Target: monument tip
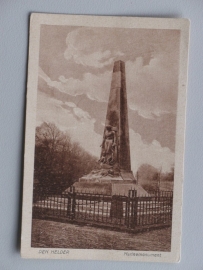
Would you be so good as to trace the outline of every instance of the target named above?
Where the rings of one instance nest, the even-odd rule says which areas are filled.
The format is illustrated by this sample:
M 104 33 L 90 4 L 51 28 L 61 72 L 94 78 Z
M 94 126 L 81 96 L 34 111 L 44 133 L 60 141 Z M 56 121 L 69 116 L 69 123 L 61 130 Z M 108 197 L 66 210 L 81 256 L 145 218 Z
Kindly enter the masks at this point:
M 125 73 L 125 62 L 121 60 L 118 60 L 114 62 L 114 65 L 113 72 L 117 72 L 120 71 L 124 73 Z

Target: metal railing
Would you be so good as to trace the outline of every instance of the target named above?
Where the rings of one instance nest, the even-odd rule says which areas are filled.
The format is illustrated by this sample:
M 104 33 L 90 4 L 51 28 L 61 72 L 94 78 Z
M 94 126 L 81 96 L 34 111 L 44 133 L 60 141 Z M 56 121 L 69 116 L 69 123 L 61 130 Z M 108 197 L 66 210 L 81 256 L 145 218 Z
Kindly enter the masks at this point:
M 35 195 L 35 200 L 33 204 L 33 218 L 49 218 L 54 217 L 55 219 L 60 218 L 64 218 L 68 221 L 70 220 L 79 222 L 83 221 L 100 224 L 101 225 L 109 225 L 129 228 L 133 229 L 138 227 L 170 224 L 172 219 L 173 193 L 171 192 L 157 192 L 141 197 L 137 197 L 137 193 L 136 190 L 129 190 L 128 196 L 114 195 L 113 196 L 101 194 L 87 193 L 78 193 L 72 188 L 70 192 L 58 195 L 52 194 Z

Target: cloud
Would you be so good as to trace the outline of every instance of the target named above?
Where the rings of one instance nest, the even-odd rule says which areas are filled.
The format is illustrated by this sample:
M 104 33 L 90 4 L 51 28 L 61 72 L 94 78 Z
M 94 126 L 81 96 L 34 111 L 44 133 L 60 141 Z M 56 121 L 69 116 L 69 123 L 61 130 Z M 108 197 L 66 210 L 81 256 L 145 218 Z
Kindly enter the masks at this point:
M 105 37 L 105 33 L 100 29 L 101 31 L 91 28 L 79 28 L 72 31 L 67 35 L 66 42 L 67 47 L 64 53 L 64 57 L 68 60 L 73 59 L 75 63 L 86 66 L 97 68 L 102 68 L 111 64 L 112 64 L 114 59 L 118 56 L 122 56 L 124 54 L 117 50 L 113 50 L 105 49 L 107 44 L 111 43 L 112 39 L 110 41 L 108 33 L 106 33 L 107 37 Z
M 72 102 L 65 102 L 65 103 L 68 107 L 75 108 L 76 106 L 77 105 Z
M 44 122 L 44 121 L 49 122 L 54 122 L 59 129 L 63 131 L 67 131 L 71 136 L 72 140 L 80 143 L 83 148 L 94 156 L 98 156 L 100 149 L 100 145 L 102 140 L 102 136 L 94 132 L 94 127 L 95 119 L 91 118 L 89 114 L 78 107 L 74 107 L 73 110 L 68 110 L 63 107 L 63 102 L 49 97 L 47 94 L 38 91 L 37 108 L 37 116 L 36 125 L 38 126 Z
M 64 55 L 67 60 L 69 60 L 72 58 L 74 59 L 75 63 L 83 65 L 97 68 L 101 68 L 112 63 L 114 58 L 109 56 L 111 55 L 110 51 L 107 50 L 103 52 L 102 51 L 98 51 L 91 54 L 83 55 L 81 52 L 79 55 L 78 51 L 74 50 L 69 46 Z M 77 55 L 76 53 L 77 51 Z
M 105 72 L 97 75 L 90 73 L 84 73 L 83 77 L 81 80 L 72 78 L 67 78 L 67 80 L 64 76 L 60 76 L 58 81 L 53 81 L 47 76 L 43 70 L 39 67 L 39 77 L 43 79 L 47 84 L 50 87 L 54 87 L 61 91 L 66 93 L 72 96 L 83 95 L 81 94 L 86 94 L 87 97 L 92 100 L 96 100 L 102 102 L 107 102 L 108 100 L 110 89 L 112 72 L 108 71 Z
M 91 119 L 91 118 L 88 112 L 86 112 L 81 109 L 77 107 L 76 106 L 73 110 L 75 116 L 81 120 L 85 120 L 83 119 L 88 120 L 86 119 Z M 94 123 L 94 120 L 93 121 Z
M 169 71 L 168 67 L 165 67 L 165 63 L 167 60 L 168 56 L 164 56 L 158 53 L 154 58 L 150 60 L 149 65 L 144 66 L 142 57 L 138 57 L 135 61 L 126 61 L 126 81 L 128 97 L 128 102 L 129 108 L 138 112 L 142 117 L 150 119 L 161 116 L 162 114 L 171 113 L 176 113 L 177 94 L 178 82 L 177 77 L 174 76 L 173 72 Z
M 167 172 L 171 170 L 171 168 L 174 164 L 175 154 L 167 147 L 162 147 L 160 143 L 156 140 L 149 144 L 144 143 L 140 135 L 141 134 L 135 133 L 131 128 L 130 131 L 130 141 L 131 163 L 132 169 L 135 173 L 139 167 L 143 164 L 149 164 L 155 167 L 155 168 L 162 169 L 163 172 Z

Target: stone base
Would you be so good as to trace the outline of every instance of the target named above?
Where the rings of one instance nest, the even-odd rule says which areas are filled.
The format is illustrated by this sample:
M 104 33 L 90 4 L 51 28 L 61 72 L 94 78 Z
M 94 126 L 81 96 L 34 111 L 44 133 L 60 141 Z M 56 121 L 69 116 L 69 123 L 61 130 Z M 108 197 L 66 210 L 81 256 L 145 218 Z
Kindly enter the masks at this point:
M 80 178 L 78 182 L 74 183 L 75 192 L 84 193 L 92 193 L 97 194 L 112 195 L 110 196 L 117 195 L 128 196 L 128 191 L 132 189 L 133 190 L 137 190 L 137 196 L 143 196 L 147 195 L 147 193 L 141 186 L 136 184 L 135 181 L 131 180 L 124 180 L 120 177 L 115 177 L 113 178 L 108 176 L 96 179 L 90 179 L 84 176 L 84 177 Z
M 104 176 L 100 177 L 102 176 L 97 177 L 97 176 L 90 177 L 89 175 L 85 176 L 84 176 L 79 179 L 79 182 L 82 183 L 86 182 L 91 183 L 102 183 L 107 182 L 105 183 L 112 182 L 118 182 L 123 181 L 122 177 L 118 175 L 119 176 L 116 176 L 112 177 L 108 175 Z M 132 182 L 131 179 L 130 182 Z
M 82 179 L 89 180 L 97 180 L 102 179 L 102 181 L 106 179 L 109 180 L 120 180 L 135 181 L 134 175 L 133 175 L 132 171 L 126 171 L 118 168 L 117 164 L 115 164 L 112 166 L 111 166 L 107 164 L 100 164 L 100 169 L 94 170 L 92 170 L 89 174 L 84 176 L 80 178 L 79 182 L 81 182 Z
M 113 184 L 112 189 L 112 195 L 123 195 L 128 196 L 128 191 L 131 190 L 135 190 L 137 191 L 137 195 L 138 197 L 140 196 L 144 196 L 148 195 L 147 191 L 144 190 L 141 186 L 134 183 L 124 183 L 127 181 L 123 181 L 123 183 L 117 183 Z

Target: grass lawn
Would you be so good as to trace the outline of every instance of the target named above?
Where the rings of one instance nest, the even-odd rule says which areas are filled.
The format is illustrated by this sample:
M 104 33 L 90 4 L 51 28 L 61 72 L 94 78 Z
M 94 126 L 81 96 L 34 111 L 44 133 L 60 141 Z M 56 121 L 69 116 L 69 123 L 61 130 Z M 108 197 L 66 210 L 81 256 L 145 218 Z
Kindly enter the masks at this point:
M 125 232 L 112 231 L 110 230 L 87 226 L 81 226 L 73 224 L 56 222 L 52 221 L 34 219 L 32 225 L 32 247 L 57 248 L 69 248 L 80 249 L 103 249 L 126 250 L 153 251 L 164 251 L 169 252 L 171 247 L 171 228 L 167 228 L 134 234 Z

